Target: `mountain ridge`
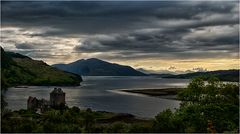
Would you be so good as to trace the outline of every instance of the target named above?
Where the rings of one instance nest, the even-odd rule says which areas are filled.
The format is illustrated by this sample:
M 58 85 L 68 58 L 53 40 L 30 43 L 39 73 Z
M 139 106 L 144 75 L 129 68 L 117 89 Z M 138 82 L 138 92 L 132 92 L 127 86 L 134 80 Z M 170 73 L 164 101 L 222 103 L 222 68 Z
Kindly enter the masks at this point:
M 92 58 L 88 59 L 80 59 L 71 63 L 67 64 L 56 64 L 52 65 L 52 66 L 62 70 L 77 74 L 85 76 L 145 76 L 147 75 L 143 73 L 139 71 L 138 71 L 133 68 L 129 66 L 121 65 L 115 63 L 111 63 L 106 61 L 95 58 Z

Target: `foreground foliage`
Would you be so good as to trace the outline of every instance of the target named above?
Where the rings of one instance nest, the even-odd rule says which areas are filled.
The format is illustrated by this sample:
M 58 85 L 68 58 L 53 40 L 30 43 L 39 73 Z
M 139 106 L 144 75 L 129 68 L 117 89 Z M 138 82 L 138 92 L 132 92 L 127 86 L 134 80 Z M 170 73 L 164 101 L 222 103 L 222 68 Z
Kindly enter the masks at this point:
M 37 114 L 36 112 L 25 110 L 13 111 L 15 112 L 6 111 L 2 113 L 2 132 L 60 132 L 78 132 L 76 133 L 85 132 L 135 132 L 138 130 L 145 132 L 149 130 L 152 125 L 149 125 L 150 121 L 146 120 L 135 119 L 134 117 L 130 117 L 127 115 L 121 115 L 113 113 L 105 112 L 96 112 L 89 109 L 85 110 L 81 110 L 76 107 L 71 108 L 67 108 L 63 110 L 55 110 L 53 109 L 49 111 L 42 114 Z M 116 119 L 117 116 L 117 121 Z
M 178 98 L 182 101 L 180 108 L 176 109 L 174 112 L 168 109 L 160 113 L 153 119 L 146 120 L 138 119 L 133 116 L 126 114 L 120 114 L 105 112 L 95 112 L 90 109 L 82 110 L 76 107 L 59 110 L 55 110 L 53 109 L 42 114 L 38 114 L 32 111 L 22 110 L 12 112 L 5 109 L 2 112 L 2 132 L 80 132 L 85 132 L 126 133 L 143 132 L 147 133 L 154 132 L 169 132 L 173 133 L 178 132 L 199 132 L 204 133 L 209 132 L 213 133 L 218 132 L 238 132 L 239 127 L 239 86 L 233 84 L 220 82 L 216 79 L 211 79 L 206 84 L 201 78 L 196 78 L 189 84 L 187 88 L 178 94 Z
M 201 133 L 210 132 L 237 132 L 239 128 L 239 86 L 233 84 L 227 83 L 224 84 L 215 78 L 211 78 L 207 83 L 200 78 L 194 78 L 187 88 L 178 94 L 178 98 L 182 101 L 180 108 L 175 111 L 174 113 L 169 110 L 166 110 L 158 114 L 154 122 L 154 128 L 156 132 L 203 132 Z

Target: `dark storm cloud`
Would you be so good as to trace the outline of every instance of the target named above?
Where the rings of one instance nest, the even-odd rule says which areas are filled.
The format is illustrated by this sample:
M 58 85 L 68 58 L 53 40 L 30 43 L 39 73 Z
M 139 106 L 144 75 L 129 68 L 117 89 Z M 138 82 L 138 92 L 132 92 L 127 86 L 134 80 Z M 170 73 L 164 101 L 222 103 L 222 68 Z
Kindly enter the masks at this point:
M 47 49 L 53 49 L 54 47 L 48 44 L 38 43 L 19 43 L 15 42 L 15 47 L 18 49 L 26 50 L 31 51 L 36 51 L 34 52 L 39 51 L 40 51 L 44 49 L 45 52 Z M 49 53 L 49 50 L 48 51 Z
M 63 57 L 67 55 L 61 54 L 52 54 L 52 51 L 49 49 L 38 49 L 40 48 L 36 46 L 38 44 L 35 44 L 35 47 L 34 45 L 30 44 L 16 44 L 16 46 L 15 44 L 16 48 L 18 48 L 17 50 L 13 50 L 13 52 L 22 54 L 28 56 L 32 58 L 34 58 L 42 60 L 42 58 L 47 58 L 45 59 L 54 58 Z M 66 50 L 62 50 L 60 51 L 64 51 Z
M 91 38 L 88 39 L 82 42 L 83 43 L 75 48 L 76 50 L 94 52 L 101 52 L 106 51 L 104 52 L 111 51 L 124 51 L 133 50 L 130 52 L 151 53 L 168 52 L 173 52 L 183 51 L 185 50 L 178 46 L 180 45 L 173 42 L 176 41 L 180 39 L 179 35 L 177 34 L 174 35 L 169 32 L 165 32 L 157 31 L 159 32 L 154 31 L 156 32 L 146 33 L 133 33 L 124 35 L 108 36 L 98 36 Z
M 56 36 L 60 37 L 73 36 L 84 36 L 84 40 L 74 48 L 74 52 L 83 52 L 87 53 L 100 52 L 112 52 L 114 56 L 120 58 L 155 57 L 185 58 L 194 57 L 204 58 L 213 57 L 222 57 L 237 53 L 239 38 L 238 40 L 239 22 L 237 1 L 215 1 L 211 2 L 203 1 L 176 1 L 172 2 L 160 1 L 156 1 L 148 2 L 144 1 L 132 2 L 127 1 L 105 2 L 97 2 L 77 1 L 73 2 L 59 1 L 52 1 L 48 2 L 2 2 L 2 27 L 38 28 L 45 28 L 44 32 L 40 33 L 32 33 L 28 36 L 38 36 L 47 37 Z M 21 49 L 29 49 L 25 44 L 16 44 L 16 48 Z M 49 30 L 45 27 L 52 28 L 56 30 Z M 227 34 L 218 34 L 218 32 L 223 33 L 227 31 Z M 226 29 L 216 31 L 222 27 Z
M 195 39 L 201 36 L 191 39 L 183 39 L 182 37 L 187 34 L 192 33 L 188 30 L 184 29 L 176 29 L 174 30 L 162 30 L 150 32 L 137 33 L 133 33 L 125 35 L 124 34 L 120 35 L 112 36 L 104 36 L 89 38 L 84 41 L 79 45 L 75 47 L 75 51 L 86 52 L 120 52 L 114 57 L 123 58 L 148 58 L 153 57 L 170 58 L 172 59 L 177 58 L 181 59 L 196 58 L 202 58 L 217 57 L 221 58 L 233 54 L 231 53 L 238 54 L 238 44 L 239 40 L 238 38 L 238 34 L 228 35 L 224 35 L 215 37 L 207 36 L 210 38 Z
M 33 49 L 34 47 L 32 45 L 26 44 L 15 44 L 16 48 L 19 49 Z
M 141 16 L 146 16 L 151 15 L 151 9 L 155 5 L 150 3 L 145 6 L 139 2 L 140 3 L 124 2 L 12 2 L 3 4 L 2 9 L 2 15 L 3 25 L 15 25 L 24 27 L 35 26 L 50 26 L 61 29 L 64 29 L 64 33 L 60 33 L 58 34 L 79 33 L 91 33 L 112 32 L 116 30 L 124 30 L 133 26 L 129 26 L 139 20 L 143 17 Z
M 201 13 L 206 13 L 210 14 L 219 13 L 230 13 L 236 2 L 204 2 L 197 4 L 194 2 L 161 2 L 157 1 L 147 2 L 142 1 L 138 2 L 101 2 L 65 2 L 67 1 L 59 2 L 55 2 L 5 2 L 2 6 L 2 21 L 3 25 L 15 25 L 24 27 L 35 26 L 50 26 L 61 29 L 64 29 L 64 33 L 59 32 L 59 34 L 80 33 L 104 33 L 126 31 L 135 29 L 152 27 L 153 28 L 159 27 L 160 24 L 155 24 L 155 21 L 173 19 L 197 20 L 197 21 L 183 26 L 188 27 L 196 27 L 210 25 L 219 25 L 229 23 L 236 24 L 238 20 L 230 18 L 216 21 L 215 20 L 203 21 L 197 15 Z M 51 34 L 57 34 L 56 32 Z

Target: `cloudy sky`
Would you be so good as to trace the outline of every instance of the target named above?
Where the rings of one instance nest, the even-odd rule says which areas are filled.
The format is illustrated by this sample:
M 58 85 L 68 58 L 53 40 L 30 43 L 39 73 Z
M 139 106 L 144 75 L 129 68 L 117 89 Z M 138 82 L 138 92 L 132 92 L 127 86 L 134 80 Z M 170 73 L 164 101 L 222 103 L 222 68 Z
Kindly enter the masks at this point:
M 49 64 L 62 63 L 68 63 L 80 59 L 93 57 L 121 64 L 129 65 L 135 68 L 141 68 L 146 70 L 159 71 L 174 71 L 178 72 L 185 71 L 213 70 L 239 68 L 239 61 L 238 57 L 239 47 L 239 3 L 236 1 L 191 1 L 154 1 L 150 2 L 144 1 L 133 2 L 127 1 L 90 2 L 84 1 L 76 1 L 72 2 L 62 1 L 28 2 L 1 2 L 2 10 L 1 23 L 1 45 L 8 51 L 12 51 L 27 55 L 37 60 L 43 60 Z

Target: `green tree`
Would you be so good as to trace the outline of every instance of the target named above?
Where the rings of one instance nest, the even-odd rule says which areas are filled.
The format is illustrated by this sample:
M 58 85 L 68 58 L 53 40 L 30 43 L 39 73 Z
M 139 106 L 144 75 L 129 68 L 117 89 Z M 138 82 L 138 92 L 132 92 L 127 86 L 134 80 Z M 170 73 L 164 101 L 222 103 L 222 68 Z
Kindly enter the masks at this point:
M 169 109 L 168 109 L 164 111 L 159 113 L 155 118 L 153 125 L 153 130 L 156 132 L 182 132 L 181 130 L 182 126 L 181 123 L 182 123 L 180 119 Z
M 164 111 L 158 114 L 155 118 L 153 127 L 156 132 L 201 132 L 203 133 L 208 132 L 208 122 L 210 121 L 213 129 L 217 132 L 223 132 L 228 131 L 232 132 L 238 129 L 239 121 L 239 86 L 236 84 L 226 83 L 220 82 L 217 78 L 212 77 L 207 81 L 205 81 L 201 78 L 197 78 L 193 79 L 189 85 L 183 91 L 178 94 L 178 98 L 182 101 L 179 108 L 174 113 L 169 110 Z M 182 127 L 176 127 L 180 125 Z
M 107 132 L 116 133 L 127 133 L 129 131 L 129 127 L 128 124 L 127 124 L 123 122 L 116 122 L 112 124 L 107 128 Z
M 234 84 L 220 82 L 217 78 L 211 78 L 205 83 L 201 78 L 197 78 L 192 80 L 187 89 L 181 92 L 178 97 L 183 101 L 181 106 L 178 112 L 180 113 L 182 119 L 188 121 L 184 123 L 186 126 L 191 124 L 192 127 L 196 129 L 197 132 L 206 132 L 205 128 L 208 120 L 211 120 L 217 132 L 230 131 L 236 129 L 238 125 L 239 115 L 239 89 L 238 85 Z
M 93 126 L 95 122 L 95 119 L 92 111 L 89 107 L 84 113 L 83 115 L 85 127 L 85 129 L 87 132 L 91 132 L 90 131 Z

